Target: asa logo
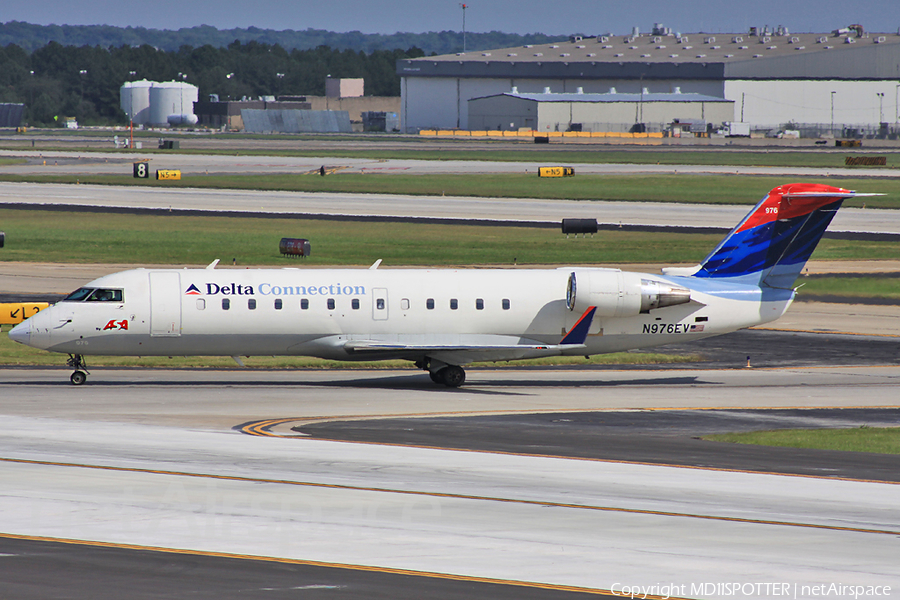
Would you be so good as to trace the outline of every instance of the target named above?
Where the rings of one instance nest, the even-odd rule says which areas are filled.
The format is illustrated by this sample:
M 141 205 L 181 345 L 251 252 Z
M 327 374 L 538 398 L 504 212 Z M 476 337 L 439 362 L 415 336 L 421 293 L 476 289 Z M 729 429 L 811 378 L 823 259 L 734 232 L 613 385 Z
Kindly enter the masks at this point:
M 103 329 L 103 331 L 114 330 L 128 330 L 128 320 L 124 320 L 118 321 L 114 320 L 110 320 Z
M 187 290 L 186 289 L 185 295 L 200 295 L 202 294 L 200 290 L 193 284 L 191 284 Z

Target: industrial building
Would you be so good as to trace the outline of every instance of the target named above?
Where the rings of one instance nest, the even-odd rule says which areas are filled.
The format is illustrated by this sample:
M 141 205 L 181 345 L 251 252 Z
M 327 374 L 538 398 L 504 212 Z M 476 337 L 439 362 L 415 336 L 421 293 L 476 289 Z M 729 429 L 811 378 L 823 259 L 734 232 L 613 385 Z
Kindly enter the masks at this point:
M 567 42 L 400 60 L 396 70 L 401 79 L 401 122 L 406 133 L 427 129 L 474 129 L 469 117 L 481 118 L 481 107 L 470 108 L 470 100 L 504 96 L 513 108 L 512 95 L 549 94 L 584 95 L 625 94 L 634 95 L 695 94 L 733 102 L 733 121 L 748 123 L 755 130 L 778 129 L 786 126 L 824 135 L 855 133 L 896 133 L 900 114 L 900 34 L 866 33 L 860 25 L 825 33 L 791 33 L 784 28 L 751 28 L 745 33 L 723 34 L 676 34 L 657 24 L 650 34 L 574 36 Z M 647 131 L 663 131 L 673 112 L 655 123 L 647 112 L 641 117 L 639 98 L 637 120 L 633 106 L 623 112 L 609 103 L 596 106 L 617 109 L 619 128 L 641 124 Z M 613 122 L 608 118 L 598 117 L 601 122 Z M 506 127 L 516 119 L 506 119 Z
M 539 133 L 565 131 L 599 132 L 604 131 L 643 131 L 646 123 L 671 123 L 675 120 L 709 123 L 720 123 L 734 120 L 734 101 L 698 94 L 683 94 L 678 89 L 673 93 L 618 93 L 615 89 L 603 94 L 586 94 L 581 87 L 574 93 L 553 94 L 548 90 L 538 94 L 519 93 L 515 87 L 512 92 L 468 100 L 468 127 L 473 130 L 532 130 Z
M 24 112 L 25 105 L 20 103 L 0 103 L 0 127 L 5 128 L 12 127 L 16 128 L 20 126 Z
M 220 101 L 218 95 L 212 94 L 208 101 L 199 101 L 194 103 L 193 110 L 197 116 L 199 125 L 212 128 L 219 128 L 223 127 L 230 130 L 244 130 L 242 111 L 247 109 L 254 110 L 310 110 L 312 106 L 304 97 L 277 98 L 273 97 L 263 99 L 232 101 Z
M 236 131 L 297 133 L 308 132 L 338 132 L 345 133 L 364 130 L 364 112 L 375 111 L 394 115 L 390 131 L 399 127 L 396 115 L 399 111 L 400 97 L 380 97 L 364 96 L 364 79 L 341 79 L 328 77 L 326 81 L 327 96 L 266 96 L 256 99 L 228 100 L 220 101 L 218 94 L 211 94 L 209 100 L 195 103 L 194 110 L 202 127 L 223 128 Z M 385 130 L 386 126 L 382 124 L 380 130 Z M 366 130 L 378 130 L 377 126 Z

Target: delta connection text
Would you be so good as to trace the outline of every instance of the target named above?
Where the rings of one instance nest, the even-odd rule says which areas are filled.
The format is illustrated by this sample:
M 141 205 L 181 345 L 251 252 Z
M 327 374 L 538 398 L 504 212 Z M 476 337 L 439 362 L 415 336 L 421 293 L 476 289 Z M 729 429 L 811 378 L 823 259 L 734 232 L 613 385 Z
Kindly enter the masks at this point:
M 856 600 L 863 598 L 884 598 L 892 595 L 892 586 L 876 585 L 847 585 L 839 583 L 820 583 L 806 584 L 779 582 L 739 582 L 713 583 L 709 582 L 684 584 L 629 585 L 616 582 L 610 589 L 612 595 L 624 598 L 647 600 L 692 597 L 706 597 L 710 596 L 754 598 L 852 598 Z
M 256 286 L 243 284 L 230 283 L 226 284 L 205 283 L 205 295 L 222 295 L 227 296 L 231 295 L 244 296 L 260 295 L 289 296 L 293 295 L 302 296 L 329 296 L 359 296 L 366 295 L 366 286 L 343 285 L 339 283 L 324 285 L 290 286 L 262 283 Z M 198 294 L 202 292 L 193 284 L 186 289 L 186 294 Z

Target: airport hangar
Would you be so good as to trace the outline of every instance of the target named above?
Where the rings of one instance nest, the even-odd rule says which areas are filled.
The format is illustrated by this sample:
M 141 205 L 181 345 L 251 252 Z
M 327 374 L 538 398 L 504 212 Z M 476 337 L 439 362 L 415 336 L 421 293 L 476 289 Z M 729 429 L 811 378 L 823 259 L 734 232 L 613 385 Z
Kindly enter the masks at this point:
M 570 102 L 563 95 L 583 94 L 580 102 L 589 100 L 597 115 L 559 123 L 560 131 L 575 123 L 611 123 L 610 117 L 601 111 L 614 105 L 590 96 L 621 95 L 623 100 L 639 107 L 618 111 L 631 117 L 617 129 L 628 131 L 640 118 L 640 107 L 647 95 L 676 96 L 680 91 L 682 108 L 690 94 L 733 102 L 732 120 L 749 124 L 754 130 L 779 129 L 789 122 L 826 134 L 847 135 L 843 128 L 855 129 L 860 133 L 897 133 L 900 128 L 900 34 L 862 33 L 861 26 L 829 33 L 791 34 L 785 30 L 744 34 L 634 35 L 622 36 L 573 37 L 566 42 L 400 60 L 396 70 L 401 79 L 401 120 L 405 132 L 413 133 L 425 129 L 474 129 L 469 116 L 476 98 L 545 96 L 531 101 Z M 660 131 L 674 118 L 690 116 L 674 109 L 656 124 L 643 115 L 647 131 Z M 506 129 L 522 127 L 515 118 L 497 122 Z

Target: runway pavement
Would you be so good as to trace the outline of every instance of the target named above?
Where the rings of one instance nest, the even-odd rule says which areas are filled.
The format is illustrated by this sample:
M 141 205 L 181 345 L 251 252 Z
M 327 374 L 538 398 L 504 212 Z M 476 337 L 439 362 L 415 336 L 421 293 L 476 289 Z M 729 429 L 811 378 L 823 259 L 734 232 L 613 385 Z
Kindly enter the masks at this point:
M 600 224 L 660 227 L 716 228 L 728 231 L 747 214 L 749 207 L 728 205 L 663 204 L 657 203 L 484 198 L 322 193 L 244 191 L 238 190 L 174 189 L 0 182 L 0 206 L 45 207 L 81 207 L 178 211 L 232 212 L 249 215 L 262 214 L 420 219 L 435 219 L 557 225 L 565 218 L 596 218 Z M 844 208 L 838 213 L 829 228 L 829 232 L 858 232 L 900 235 L 900 210 Z M 760 190 L 761 197 L 768 190 Z
M 900 367 L 633 371 L 549 369 L 471 371 L 469 387 L 458 390 L 437 389 L 422 374 L 403 372 L 261 372 L 102 370 L 83 389 L 67 385 L 65 371 L 42 369 L 0 370 L 0 463 L 4 484 L 0 500 L 0 533 L 33 542 L 74 541 L 67 553 L 35 556 L 27 546 L 15 545 L 0 566 L 15 572 L 15 557 L 27 557 L 37 566 L 78 564 L 86 542 L 129 552 L 154 549 L 190 555 L 168 557 L 176 580 L 190 580 L 182 570 L 202 557 L 221 559 L 208 566 L 211 581 L 233 572 L 229 560 L 259 556 L 294 566 L 293 588 L 311 583 L 306 567 L 333 567 L 355 575 L 333 575 L 325 584 L 357 585 L 378 586 L 387 573 L 425 579 L 436 597 L 454 597 L 448 578 L 498 587 L 472 590 L 472 597 L 517 597 L 523 587 L 613 592 L 625 586 L 676 586 L 674 597 L 731 598 L 720 585 L 737 582 L 755 591 L 743 597 L 768 597 L 754 585 L 777 582 L 799 597 L 815 597 L 814 584 L 900 587 L 896 557 L 898 485 L 851 478 L 805 477 L 540 456 L 521 448 L 508 454 L 314 440 L 290 429 L 296 424 L 376 417 L 603 411 L 643 409 L 736 406 L 896 406 L 900 391 Z M 236 597 L 284 584 L 284 577 L 253 577 L 220 597 Z M 49 574 L 24 597 L 54 597 L 67 583 Z M 258 435 L 246 435 L 234 428 L 264 419 L 281 421 Z M 116 552 L 101 564 L 129 564 L 130 557 Z M 514 438 L 515 421 L 496 428 Z M 424 436 L 430 446 L 441 446 L 440 434 Z M 471 441 L 496 438 L 489 427 Z M 642 431 L 636 426 L 630 441 L 640 445 Z M 119 576 L 129 588 L 135 583 L 127 573 Z M 416 430 L 420 419 L 409 419 L 406 428 Z M 776 468 L 785 457 L 768 457 Z

